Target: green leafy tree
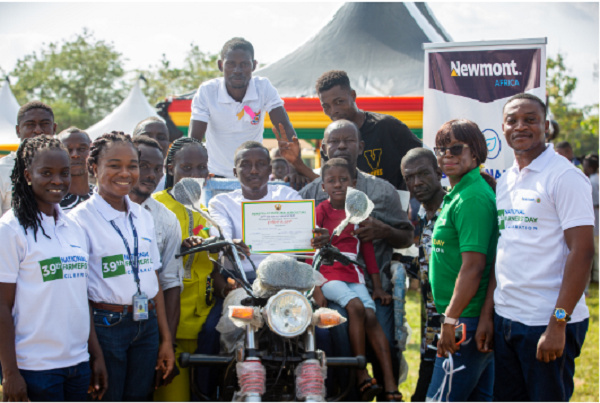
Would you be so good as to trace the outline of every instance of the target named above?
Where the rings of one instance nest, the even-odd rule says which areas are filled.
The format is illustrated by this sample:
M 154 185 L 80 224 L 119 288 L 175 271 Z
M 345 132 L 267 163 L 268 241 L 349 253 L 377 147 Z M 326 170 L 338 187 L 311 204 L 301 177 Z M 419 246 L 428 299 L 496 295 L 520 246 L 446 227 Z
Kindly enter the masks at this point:
M 122 54 L 116 51 L 112 43 L 96 39 L 92 33 L 85 29 L 72 40 L 64 40 L 59 43 L 44 44 L 41 50 L 28 55 L 18 60 L 16 66 L 10 75 L 18 80 L 11 88 L 20 104 L 36 99 L 49 104 L 53 109 L 60 130 L 72 125 L 85 129 L 103 118 L 124 99 L 124 83 L 122 79 L 124 74 Z
M 221 75 L 217 65 L 218 55 L 204 52 L 199 49 L 198 45 L 191 43 L 181 68 L 173 67 L 171 63 L 164 53 L 158 64 L 151 66 L 146 70 L 139 70 L 138 72 L 143 75 L 147 82 L 144 91 L 150 102 L 155 103 L 160 102 L 170 95 L 178 95 L 190 92 L 194 90 L 204 81 L 217 77 Z
M 581 108 L 575 107 L 570 100 L 573 93 L 577 86 L 577 78 L 570 76 L 565 64 L 565 58 L 559 53 L 556 57 L 547 59 L 547 79 L 546 84 L 547 88 L 549 108 L 560 128 L 560 133 L 555 142 L 566 140 L 570 142 L 574 150 L 575 155 L 581 156 L 590 152 L 598 152 L 598 104 Z

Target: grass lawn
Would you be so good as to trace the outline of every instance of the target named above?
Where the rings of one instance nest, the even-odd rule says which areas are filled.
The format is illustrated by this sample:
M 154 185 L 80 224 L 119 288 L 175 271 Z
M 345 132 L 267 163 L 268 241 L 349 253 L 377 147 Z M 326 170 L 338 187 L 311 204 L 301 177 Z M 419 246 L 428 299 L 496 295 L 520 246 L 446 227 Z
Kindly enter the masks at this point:
M 589 328 L 580 357 L 576 359 L 576 370 L 574 379 L 575 389 L 571 401 L 578 402 L 599 402 L 599 335 L 598 284 L 592 284 L 589 289 L 590 297 L 586 300 L 590 311 Z M 413 334 L 405 352 L 405 356 L 409 366 L 409 372 L 407 380 L 400 387 L 400 391 L 404 394 L 404 401 L 409 401 L 416 385 L 419 365 L 420 311 L 419 305 L 420 295 L 417 291 L 409 290 L 407 294 L 407 303 L 406 308 L 408 316 L 408 322 L 413 330 Z
M 586 300 L 590 311 L 590 324 L 581 355 L 576 361 L 575 390 L 571 401 L 580 402 L 599 402 L 599 335 L 598 284 L 592 284 L 589 291 L 591 296 Z M 407 294 L 407 303 L 408 321 L 414 333 L 408 345 L 405 354 L 409 367 L 408 379 L 399 387 L 405 398 L 405 401 L 409 401 L 416 385 L 419 365 L 420 313 L 419 300 L 420 296 L 417 291 L 409 290 Z M 0 401 L 2 396 L 0 385 Z

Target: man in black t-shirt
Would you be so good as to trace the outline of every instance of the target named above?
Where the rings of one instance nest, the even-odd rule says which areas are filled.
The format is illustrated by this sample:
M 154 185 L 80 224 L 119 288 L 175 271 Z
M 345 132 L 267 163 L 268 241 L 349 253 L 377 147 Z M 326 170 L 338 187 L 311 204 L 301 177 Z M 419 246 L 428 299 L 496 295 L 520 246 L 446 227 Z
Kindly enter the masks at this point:
M 407 190 L 400 168 L 401 159 L 411 148 L 422 147 L 422 143 L 405 124 L 392 116 L 359 110 L 356 104 L 356 92 L 351 88 L 349 79 L 345 71 L 333 70 L 325 73 L 317 80 L 316 88 L 324 113 L 330 117 L 332 121 L 343 119 L 351 120 L 359 127 L 365 146 L 363 153 L 358 157 L 358 168 L 362 171 L 389 181 L 393 185 L 398 189 Z
M 317 80 L 316 88 L 324 113 L 330 117 L 333 122 L 342 119 L 350 120 L 358 127 L 365 145 L 364 152 L 358 157 L 357 168 L 363 172 L 385 179 L 399 190 L 407 190 L 400 168 L 401 160 L 408 151 L 417 147 L 422 147 L 422 143 L 405 124 L 392 116 L 359 110 L 356 104 L 356 92 L 351 88 L 349 79 L 345 71 L 333 70 L 325 73 Z M 282 134 L 274 130 L 276 136 L 279 141 L 279 148 L 282 156 L 295 168 L 297 172 L 307 177 L 312 181 L 318 176 L 304 164 L 300 156 L 300 149 L 297 138 L 293 136 L 292 141 L 286 141 L 285 130 Z

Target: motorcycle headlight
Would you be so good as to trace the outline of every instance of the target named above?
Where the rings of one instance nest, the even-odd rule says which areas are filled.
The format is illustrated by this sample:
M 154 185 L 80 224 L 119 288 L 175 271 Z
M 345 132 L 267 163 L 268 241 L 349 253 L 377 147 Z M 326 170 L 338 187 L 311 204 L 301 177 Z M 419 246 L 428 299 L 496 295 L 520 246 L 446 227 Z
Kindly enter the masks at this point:
M 283 290 L 270 298 L 265 308 L 267 323 L 270 329 L 277 334 L 283 337 L 294 337 L 303 333 L 311 322 L 312 316 L 312 308 L 310 303 L 307 298 L 297 291 L 293 290 Z

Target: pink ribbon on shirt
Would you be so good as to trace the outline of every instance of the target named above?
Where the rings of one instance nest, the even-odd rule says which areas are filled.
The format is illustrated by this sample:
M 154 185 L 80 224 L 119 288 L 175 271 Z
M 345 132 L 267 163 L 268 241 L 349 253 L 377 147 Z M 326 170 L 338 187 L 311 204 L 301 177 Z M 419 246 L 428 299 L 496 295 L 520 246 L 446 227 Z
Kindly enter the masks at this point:
M 247 105 L 245 105 L 243 109 L 249 115 L 251 119 L 254 119 L 256 115 L 255 114 L 251 108 Z

